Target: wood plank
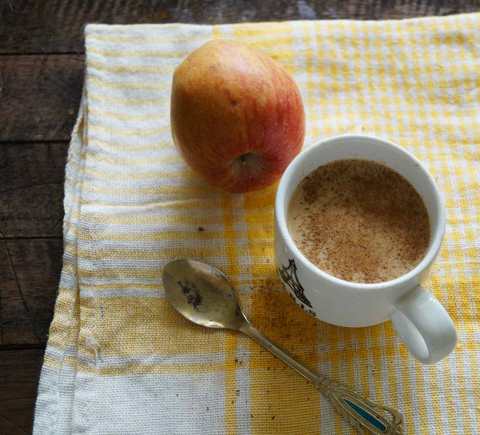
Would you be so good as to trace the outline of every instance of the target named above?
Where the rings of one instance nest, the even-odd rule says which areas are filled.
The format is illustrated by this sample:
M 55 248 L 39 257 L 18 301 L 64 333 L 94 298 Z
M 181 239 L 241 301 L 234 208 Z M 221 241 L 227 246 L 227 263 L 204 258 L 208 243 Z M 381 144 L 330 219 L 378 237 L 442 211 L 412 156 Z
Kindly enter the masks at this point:
M 14 272 L 9 254 L 6 248 L 6 243 L 0 240 L 0 327 L 0 344 L 15 342 L 15 344 L 32 343 L 38 343 L 39 339 L 34 335 L 32 320 L 16 281 Z
M 64 170 L 68 147 L 66 143 L 10 143 L 0 144 L 0 237 L 8 238 L 23 237 L 33 238 L 42 237 L 62 237 Z
M 287 0 L 213 0 L 207 1 L 167 0 L 160 2 L 152 0 L 102 0 L 71 0 L 67 2 L 60 0 L 18 0 L 0 2 L 0 53 L 83 53 L 83 30 L 85 23 L 96 22 L 122 24 L 133 23 L 162 23 L 175 22 L 219 24 L 232 22 L 289 20 L 296 19 L 378 19 L 403 18 L 432 15 L 443 15 L 480 10 L 479 0 L 395 0 L 382 1 L 372 0 L 338 0 L 334 1 L 314 0 L 301 0 L 294 2 Z
M 0 109 L 0 141 L 4 142 L 25 141 L 68 141 L 79 105 L 83 79 L 83 56 L 50 55 L 52 56 L 0 56 L 0 96 L 1 100 Z
M 35 344 L 46 342 L 49 327 L 53 313 L 61 267 L 63 246 L 61 240 L 35 239 L 27 239 L 23 240 L 0 240 L 0 337 L 2 345 Z
M 0 352 L 0 434 L 18 435 L 22 434 L 30 434 L 32 430 L 33 416 L 35 402 L 38 382 L 43 356 L 43 349 L 33 349 L 31 350 L 4 350 Z

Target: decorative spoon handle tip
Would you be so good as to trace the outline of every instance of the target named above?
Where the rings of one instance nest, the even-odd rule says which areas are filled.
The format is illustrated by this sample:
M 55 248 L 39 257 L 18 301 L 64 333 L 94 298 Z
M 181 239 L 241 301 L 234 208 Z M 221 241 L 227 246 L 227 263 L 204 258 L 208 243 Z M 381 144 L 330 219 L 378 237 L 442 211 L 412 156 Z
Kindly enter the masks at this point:
M 391 434 L 398 435 L 403 434 L 403 417 L 401 413 L 389 407 L 377 404 L 365 398 L 341 383 L 336 382 L 319 375 L 320 380 L 316 385 L 337 411 L 340 414 L 349 421 L 352 426 L 356 428 L 359 432 L 364 432 L 376 434 Z

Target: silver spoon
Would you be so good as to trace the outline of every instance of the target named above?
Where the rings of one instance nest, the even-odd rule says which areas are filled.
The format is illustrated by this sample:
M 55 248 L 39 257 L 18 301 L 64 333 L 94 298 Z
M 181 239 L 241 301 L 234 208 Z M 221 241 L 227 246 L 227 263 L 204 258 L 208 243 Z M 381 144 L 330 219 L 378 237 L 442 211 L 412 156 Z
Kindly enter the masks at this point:
M 402 424 L 403 418 L 399 412 L 391 408 L 373 403 L 339 382 L 334 381 L 321 374 L 315 373 L 298 362 L 288 353 L 272 342 L 253 327 L 241 310 L 234 290 L 223 273 L 219 270 L 205 263 L 187 259 L 180 259 L 168 263 L 163 270 L 163 282 L 167 299 L 178 312 L 194 323 L 211 328 L 222 328 L 241 332 L 255 340 L 262 346 L 315 385 L 320 392 L 327 398 L 336 410 L 344 417 L 358 430 L 376 434 L 403 434 Z

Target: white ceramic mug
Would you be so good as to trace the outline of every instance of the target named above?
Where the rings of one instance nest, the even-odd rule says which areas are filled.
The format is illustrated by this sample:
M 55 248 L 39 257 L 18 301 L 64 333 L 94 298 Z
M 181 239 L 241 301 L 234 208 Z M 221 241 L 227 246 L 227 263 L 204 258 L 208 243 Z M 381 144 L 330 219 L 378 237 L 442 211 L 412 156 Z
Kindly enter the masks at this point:
M 369 136 L 347 135 L 325 140 L 300 153 L 291 163 L 281 178 L 276 197 L 275 208 L 275 248 L 277 269 L 286 288 L 297 303 L 304 309 L 321 320 L 332 324 L 349 327 L 361 327 L 374 325 L 391 319 L 395 329 L 412 354 L 423 363 L 435 363 L 449 354 L 455 348 L 456 334 L 453 322 L 444 308 L 432 294 L 424 290 L 421 285 L 439 251 L 445 229 L 446 217 L 443 199 L 432 177 L 417 159 L 402 148 L 390 142 Z M 386 282 L 367 284 L 351 282 L 337 278 L 321 270 L 309 261 L 296 246 L 287 228 L 287 216 L 289 201 L 299 183 L 316 168 L 329 162 L 343 159 L 364 159 L 384 164 L 403 176 L 413 185 L 424 201 L 430 218 L 431 232 L 430 244 L 424 257 L 416 267 L 398 278 Z

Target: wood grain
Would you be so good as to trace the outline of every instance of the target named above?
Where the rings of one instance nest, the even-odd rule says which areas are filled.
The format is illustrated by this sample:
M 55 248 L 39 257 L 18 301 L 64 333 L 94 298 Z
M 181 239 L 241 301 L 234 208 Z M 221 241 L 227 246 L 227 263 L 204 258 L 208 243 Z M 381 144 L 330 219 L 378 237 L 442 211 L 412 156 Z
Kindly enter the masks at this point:
M 0 144 L 0 237 L 8 238 L 23 237 L 33 238 L 44 237 L 62 237 L 63 209 L 63 189 L 65 164 L 68 145 L 65 141 L 64 143 L 10 143 Z
M 0 290 L 0 344 L 10 344 L 37 343 L 40 341 L 33 332 L 33 326 L 31 317 L 21 293 L 18 287 L 11 259 L 5 241 L 0 241 L 0 281 L 1 285 Z
M 63 196 L 64 167 L 66 159 L 67 143 L 0 143 L 0 344 L 36 344 L 45 342 L 52 315 L 61 263 L 62 250 Z
M 20 240 L 0 240 L 0 344 L 4 345 L 21 344 L 30 344 L 37 345 L 46 341 L 49 325 L 52 318 L 62 260 L 62 241 L 57 239 L 30 239 Z
M 31 434 L 34 407 L 40 370 L 43 357 L 43 349 L 33 349 L 31 350 L 12 350 L 2 351 L 0 355 L 0 434 L 5 435 L 10 435 Z
M 123 24 L 132 23 L 160 23 L 175 22 L 219 24 L 232 22 L 285 20 L 300 19 L 375 19 L 404 18 L 431 15 L 443 15 L 480 10 L 479 0 L 348 0 L 299 0 L 295 1 L 283 0 L 215 0 L 203 1 L 173 0 L 158 1 L 154 0 L 69 0 L 16 0 L 0 2 L 0 53 L 14 54 L 19 53 L 83 53 L 83 28 L 86 23 L 95 22 Z
M 29 141 L 64 141 L 69 139 L 79 104 L 83 80 L 83 56 L 71 55 L 53 55 L 49 56 L 0 56 L 0 142 Z

